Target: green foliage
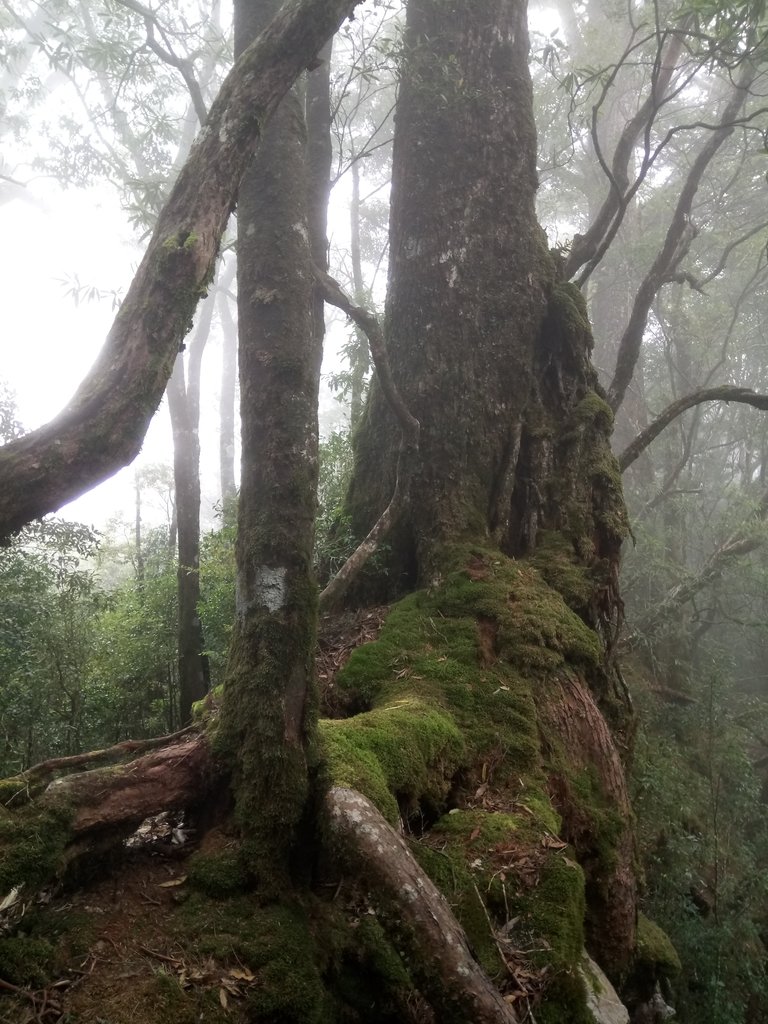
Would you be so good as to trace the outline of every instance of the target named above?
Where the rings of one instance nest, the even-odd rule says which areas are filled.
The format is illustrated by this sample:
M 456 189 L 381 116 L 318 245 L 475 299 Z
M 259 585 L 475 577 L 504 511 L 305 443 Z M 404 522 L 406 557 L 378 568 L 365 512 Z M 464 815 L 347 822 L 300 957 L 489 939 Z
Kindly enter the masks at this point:
M 353 459 L 351 437 L 348 431 L 334 431 L 320 443 L 320 463 L 318 489 L 318 515 L 316 523 L 315 558 L 321 582 L 325 582 L 336 573 L 354 548 L 354 541 L 348 519 L 344 514 L 342 508 L 352 469 Z
M 200 587 L 201 595 L 198 608 L 202 624 L 205 649 L 209 659 L 212 680 L 214 684 L 223 681 L 235 615 L 235 550 L 236 528 L 234 509 L 222 514 L 222 526 L 218 529 L 207 532 L 201 539 L 200 562 Z
M 95 551 L 97 536 L 84 526 L 51 519 L 32 525 L 0 552 L 0 698 L 3 704 L 3 736 L 0 745 L 0 770 L 5 775 L 26 767 L 48 755 L 79 752 L 90 737 L 96 696 L 87 685 L 87 668 L 95 633 L 95 620 L 105 603 L 87 561 Z
M 751 728 L 766 720 L 766 709 L 755 706 L 742 707 L 717 679 L 709 679 L 697 703 L 682 707 L 659 706 L 649 699 L 644 702 L 644 724 L 638 739 L 634 781 L 639 840 L 647 879 L 646 911 L 672 939 L 674 950 L 662 942 L 650 922 L 640 924 L 638 939 L 640 961 L 649 959 L 649 949 L 666 974 L 676 976 L 673 1001 L 681 1020 L 707 1024 L 745 1024 L 768 1014 L 768 976 L 766 972 L 766 916 L 764 910 L 768 893 L 768 813 L 761 799 L 761 782 L 750 762 Z

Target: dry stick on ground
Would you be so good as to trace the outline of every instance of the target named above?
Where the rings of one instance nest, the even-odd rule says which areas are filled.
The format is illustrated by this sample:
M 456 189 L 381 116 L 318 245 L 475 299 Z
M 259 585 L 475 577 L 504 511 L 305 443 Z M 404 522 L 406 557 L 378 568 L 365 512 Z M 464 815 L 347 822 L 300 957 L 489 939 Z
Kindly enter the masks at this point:
M 397 419 L 401 429 L 401 440 L 394 491 L 390 502 L 368 534 L 321 593 L 319 606 L 325 611 L 340 600 L 353 578 L 376 550 L 380 542 L 400 515 L 408 498 L 408 481 L 418 449 L 420 425 L 407 408 L 393 379 L 383 332 L 377 319 L 370 311 L 354 304 L 332 277 L 319 268 L 314 267 L 315 278 L 326 302 L 342 310 L 367 336 L 373 361 L 381 388 Z
M 0 448 L 0 541 L 33 519 L 53 511 L 132 461 L 138 453 L 149 423 L 161 401 L 178 350 L 200 298 L 211 279 L 221 237 L 236 200 L 238 186 L 259 140 L 266 121 L 302 70 L 355 7 L 358 0 L 300 0 L 283 8 L 262 35 L 243 53 L 224 82 L 207 119 L 159 217 L 153 236 L 97 361 L 64 411 L 46 426 Z
M 333 830 L 341 837 L 349 854 L 363 866 L 365 878 L 383 899 L 385 925 L 397 932 L 397 938 L 408 950 L 410 964 L 415 968 L 422 963 L 429 963 L 429 972 L 415 979 L 426 997 L 444 1019 L 471 1021 L 475 1024 L 517 1024 L 518 1019 L 513 1009 L 503 998 L 471 954 L 464 934 L 445 899 L 414 859 L 405 842 L 366 797 L 353 790 L 335 786 L 325 799 Z
M 731 385 L 723 385 L 694 392 L 672 403 L 627 446 L 618 459 L 621 472 L 625 471 L 672 421 L 689 409 L 709 401 L 737 402 L 747 404 L 762 410 L 768 410 L 768 395 L 757 393 L 750 389 Z

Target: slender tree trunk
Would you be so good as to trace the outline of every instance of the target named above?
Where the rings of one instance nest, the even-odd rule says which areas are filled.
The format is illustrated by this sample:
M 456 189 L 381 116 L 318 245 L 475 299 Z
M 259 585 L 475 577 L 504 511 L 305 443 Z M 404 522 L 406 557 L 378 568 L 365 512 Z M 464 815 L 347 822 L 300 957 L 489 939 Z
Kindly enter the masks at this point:
M 350 205 L 350 221 L 351 237 L 350 252 L 354 301 L 359 306 L 364 307 L 368 305 L 368 298 L 364 284 L 362 266 L 360 224 L 361 216 L 359 162 L 353 158 L 351 169 L 352 191 Z M 350 359 L 351 384 L 350 395 L 350 424 L 353 429 L 358 426 L 363 410 L 365 380 L 370 370 L 370 363 L 367 337 L 356 325 L 354 331 L 354 344 Z
M 299 848 L 297 837 L 307 810 L 317 713 L 313 677 L 317 590 L 312 571 L 317 475 L 317 406 L 321 349 L 313 321 L 313 282 L 307 202 L 308 182 L 303 90 L 295 86 L 277 110 L 241 188 L 238 210 L 238 293 L 243 454 L 238 518 L 237 561 L 237 609 L 221 722 L 223 742 L 234 758 L 238 814 L 247 856 L 265 889 L 282 884 Z M 235 36 L 237 53 L 250 42 L 276 7 L 274 0 L 240 1 L 235 7 Z
M 174 477 L 178 548 L 178 624 L 177 629 L 179 688 L 179 709 L 181 725 L 191 722 L 192 704 L 204 696 L 207 689 L 203 655 L 202 629 L 197 607 L 200 594 L 199 570 L 200 504 L 200 487 L 199 468 L 200 450 L 196 416 L 199 403 L 194 401 L 192 384 L 186 388 L 184 377 L 184 356 L 179 353 L 167 391 L 174 443 Z
M 235 471 L 235 401 L 237 377 L 237 327 L 230 305 L 230 299 L 226 293 L 220 292 L 218 298 L 219 311 L 222 328 L 222 363 L 219 414 L 219 450 L 220 484 L 222 502 L 225 508 L 232 502 L 236 494 Z

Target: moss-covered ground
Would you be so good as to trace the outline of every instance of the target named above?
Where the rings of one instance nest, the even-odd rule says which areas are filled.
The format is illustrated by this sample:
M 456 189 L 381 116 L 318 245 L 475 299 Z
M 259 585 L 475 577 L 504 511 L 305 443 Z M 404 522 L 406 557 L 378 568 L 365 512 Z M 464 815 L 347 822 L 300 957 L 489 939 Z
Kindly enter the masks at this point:
M 606 864 L 621 831 L 596 776 L 581 765 L 569 770 L 567 751 L 540 741 L 540 703 L 558 692 L 550 683 L 566 670 L 588 679 L 602 670 L 599 640 L 580 614 L 593 581 L 564 544 L 547 536 L 532 561 L 516 561 L 471 544 L 445 552 L 443 577 L 430 589 L 411 594 L 392 607 L 377 639 L 356 649 L 334 681 L 339 706 L 358 709 L 350 718 L 321 721 L 320 735 L 327 783 L 351 786 L 367 794 L 393 824 L 404 823 L 414 856 L 445 894 L 465 930 L 477 959 L 511 999 L 532 999 L 537 1021 L 588 1024 L 584 988 L 578 974 L 584 945 L 585 877 L 576 852 L 560 838 L 563 825 L 550 796 L 551 773 L 567 777 L 586 828 L 599 835 Z M 62 996 L 72 1024 L 224 1022 L 379 1022 L 431 1020 L 395 941 L 388 937 L 387 907 L 361 878 L 345 877 L 321 859 L 311 887 L 269 903 L 252 890 L 235 838 L 222 833 L 180 863 L 146 859 L 68 900 L 66 913 L 50 908 L 41 915 L 45 926 L 25 924 L 16 937 L 0 941 L 0 976 L 11 984 L 38 988 L 65 975 L 72 983 Z M 67 834 L 66 813 L 45 818 L 40 829 L 26 807 L 0 817 L 1 877 L 17 879 L 20 849 L 43 866 L 59 855 Z M 644 951 L 652 930 L 640 931 Z
M 465 546 L 445 553 L 446 572 L 433 588 L 412 594 L 393 607 L 377 640 L 357 650 L 334 682 L 341 699 L 364 710 L 350 719 L 321 722 L 321 734 L 331 781 L 361 790 L 374 801 L 393 824 L 403 818 L 414 833 L 412 849 L 419 862 L 447 896 L 480 962 L 505 990 L 515 992 L 514 965 L 529 977 L 545 1020 L 581 1023 L 585 1013 L 584 993 L 577 971 L 584 945 L 585 878 L 572 850 L 557 838 L 561 824 L 548 793 L 549 766 L 541 748 L 536 700 L 546 681 L 567 667 L 587 675 L 600 669 L 601 651 L 598 638 L 576 611 L 584 610 L 594 583 L 564 544 L 546 543 L 532 562 L 515 561 L 479 547 Z M 587 821 L 593 796 L 595 822 L 609 841 L 600 789 L 578 787 Z

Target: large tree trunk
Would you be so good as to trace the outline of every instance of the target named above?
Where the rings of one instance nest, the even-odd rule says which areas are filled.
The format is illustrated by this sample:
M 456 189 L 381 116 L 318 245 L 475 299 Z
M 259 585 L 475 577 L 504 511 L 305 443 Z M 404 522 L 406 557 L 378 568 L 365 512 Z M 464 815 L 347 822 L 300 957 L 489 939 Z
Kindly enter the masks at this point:
M 535 153 L 524 2 L 510 0 L 410 0 L 395 148 L 388 338 L 396 383 L 421 425 L 422 446 L 405 485 L 409 494 L 370 587 L 391 592 L 421 587 L 392 608 L 377 642 L 357 650 L 335 682 L 340 705 L 357 713 L 316 724 L 312 671 L 316 596 L 311 563 L 317 433 L 318 332 L 314 331 L 302 106 L 296 91 L 281 105 L 241 192 L 239 269 L 243 458 L 237 561 L 237 618 L 216 744 L 231 766 L 245 864 L 267 894 L 282 896 L 320 844 L 306 826 L 325 823 L 319 871 L 332 873 L 331 890 L 342 890 L 339 872 L 353 863 L 348 929 L 361 970 L 373 974 L 372 1020 L 390 1021 L 374 986 L 409 985 L 432 1005 L 423 1019 L 459 1024 L 474 1020 L 514 1020 L 515 966 L 539 970 L 545 1018 L 569 1024 L 586 1019 L 586 991 L 577 974 L 585 941 L 617 978 L 632 966 L 636 904 L 633 843 L 618 735 L 628 738 L 628 712 L 612 684 L 611 648 L 620 608 L 615 572 L 626 523 L 618 470 L 608 448 L 612 419 L 589 362 L 591 336 L 582 297 L 560 277 L 534 215 Z M 366 532 L 391 500 L 400 444 L 398 424 L 375 382 L 359 435 L 350 505 L 357 529 Z M 251 36 L 270 4 L 239 1 L 238 48 Z M 360 907 L 373 908 L 389 937 L 375 955 L 364 939 Z M 261 1020 L 327 1020 L 324 990 L 300 1017 L 280 1004 Z M 312 911 L 334 936 L 343 912 L 315 900 Z M 323 803 L 312 800 L 319 751 L 332 788 Z M 329 991 L 337 982 L 327 949 L 314 949 Z M 425 874 L 444 892 L 468 935 L 467 944 Z M 398 982 L 382 969 L 407 948 Z M 378 814 L 394 826 L 406 822 L 411 841 L 392 835 Z M 493 991 L 483 973 L 499 981 L 507 998 Z
M 405 38 L 406 62 L 397 114 L 394 153 L 387 339 L 396 384 L 421 425 L 419 460 L 410 479 L 409 504 L 389 539 L 388 576 L 369 578 L 364 585 L 386 595 L 425 583 L 437 593 L 454 562 L 457 545 L 497 546 L 506 554 L 533 560 L 605 643 L 603 667 L 576 673 L 582 711 L 589 705 L 591 745 L 583 737 L 568 754 L 574 736 L 561 736 L 568 769 L 551 759 L 551 785 L 557 794 L 562 776 L 588 769 L 597 777 L 596 790 L 621 822 L 611 857 L 604 858 L 593 819 L 564 811 L 564 837 L 575 844 L 585 870 L 593 911 L 587 921 L 591 944 L 609 969 L 619 973 L 629 962 L 634 943 L 636 895 L 629 807 L 620 759 L 600 707 L 624 733 L 630 724 L 611 687 L 610 655 L 621 607 L 617 587 L 618 554 L 627 526 L 618 469 L 608 446 L 613 419 L 590 363 L 592 340 L 583 300 L 547 249 L 534 212 L 536 142 L 532 114 L 525 4 L 519 0 L 464 0 L 447 6 L 434 0 L 410 0 Z M 355 471 L 347 504 L 361 536 L 391 499 L 400 433 L 376 380 L 357 441 Z M 538 711 L 544 746 L 570 707 L 567 690 L 548 689 Z M 503 608 L 488 606 L 477 625 L 495 658 L 503 630 Z M 553 551 L 584 573 L 578 595 L 552 567 Z M 468 570 L 479 585 L 485 574 L 466 553 Z M 531 672 L 525 656 L 519 670 Z

